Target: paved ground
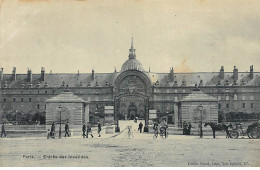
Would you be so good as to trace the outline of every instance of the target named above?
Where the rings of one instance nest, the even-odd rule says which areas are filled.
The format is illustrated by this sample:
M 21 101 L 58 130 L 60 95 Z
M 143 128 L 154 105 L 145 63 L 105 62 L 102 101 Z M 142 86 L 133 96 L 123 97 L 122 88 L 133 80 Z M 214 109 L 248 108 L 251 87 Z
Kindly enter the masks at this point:
M 83 139 L 78 137 L 57 139 L 35 138 L 0 138 L 0 144 L 1 148 L 0 153 L 0 165 L 3 166 L 260 166 L 259 158 L 260 156 L 260 140 L 244 139 L 227 139 L 223 136 L 213 140 L 210 136 L 200 139 L 196 136 L 171 136 L 167 139 L 153 139 L 153 134 L 141 134 L 136 132 L 135 128 L 133 134 L 134 138 L 129 139 L 124 137 L 125 132 L 115 138 L 109 138 L 111 135 L 102 134 L 102 138 L 93 137 L 95 138 Z

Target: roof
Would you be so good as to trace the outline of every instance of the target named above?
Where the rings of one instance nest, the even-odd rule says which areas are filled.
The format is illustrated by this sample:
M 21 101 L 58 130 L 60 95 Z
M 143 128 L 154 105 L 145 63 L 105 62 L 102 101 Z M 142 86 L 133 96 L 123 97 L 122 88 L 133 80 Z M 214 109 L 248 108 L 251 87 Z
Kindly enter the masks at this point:
M 144 69 L 141 63 L 135 58 L 130 58 L 122 65 L 121 70 L 121 72 L 128 70 L 135 70 L 144 71 Z
M 192 93 L 182 99 L 181 102 L 208 102 L 212 101 L 215 102 L 213 101 L 217 102 L 218 101 L 217 98 L 215 98 L 206 94 L 199 90 L 194 90 Z
M 72 93 L 73 92 L 67 91 L 65 91 L 56 96 L 46 100 L 45 102 L 48 103 L 86 103 L 86 101 L 85 101 Z

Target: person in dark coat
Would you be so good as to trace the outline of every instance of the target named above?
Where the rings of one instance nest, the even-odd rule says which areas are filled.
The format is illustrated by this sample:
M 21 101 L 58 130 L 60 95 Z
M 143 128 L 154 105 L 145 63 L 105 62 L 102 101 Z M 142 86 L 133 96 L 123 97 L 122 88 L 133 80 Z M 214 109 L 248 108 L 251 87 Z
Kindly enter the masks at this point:
M 69 126 L 68 121 L 65 125 L 65 138 L 66 136 L 70 137 L 69 132 Z
M 84 139 L 86 136 L 86 124 L 84 123 L 82 127 L 83 135 L 82 135 Z
M 6 133 L 4 124 L 3 122 L 1 133 L 1 137 L 3 137 L 3 134 L 5 138 L 6 137 Z
M 188 126 L 187 135 L 190 135 L 191 130 L 191 126 L 192 127 L 190 122 L 188 122 Z
M 187 135 L 188 127 L 188 126 L 186 122 L 187 121 L 184 121 L 183 126 L 183 135 Z
M 142 132 L 143 125 L 141 121 L 139 124 L 139 128 L 138 129 L 140 132 L 141 134 Z
M 101 136 L 100 134 L 101 130 L 101 124 L 99 120 L 98 121 L 98 134 L 100 138 Z
M 94 137 L 92 133 L 91 126 L 88 122 L 87 127 L 87 139 L 89 134 L 90 134 L 92 138 Z
M 50 134 L 53 138 L 55 131 L 55 122 L 53 122 L 51 127 L 51 131 Z

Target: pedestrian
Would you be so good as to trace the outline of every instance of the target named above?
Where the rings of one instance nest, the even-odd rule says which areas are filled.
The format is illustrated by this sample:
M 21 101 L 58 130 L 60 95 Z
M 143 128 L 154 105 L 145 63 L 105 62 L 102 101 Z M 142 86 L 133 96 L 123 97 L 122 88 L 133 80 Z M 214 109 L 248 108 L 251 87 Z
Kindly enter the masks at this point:
M 140 132 L 141 134 L 142 132 L 143 125 L 141 121 L 139 124 L 139 128 L 138 129 Z
M 188 122 L 188 133 L 186 134 L 190 135 L 191 129 L 192 126 L 190 122 Z
M 1 133 L 1 137 L 3 137 L 3 134 L 5 138 L 6 136 L 5 126 L 3 122 Z
M 187 121 L 184 121 L 183 126 L 183 135 L 187 135 L 188 127 L 188 126 L 186 122 Z
M 69 132 L 69 124 L 68 123 L 70 122 L 66 122 L 65 127 L 65 138 L 66 136 L 70 137 Z
M 51 132 L 50 133 L 51 137 L 54 137 L 55 133 L 55 122 L 53 122 L 51 128 Z
M 161 127 L 164 131 L 165 135 L 164 133 L 166 139 L 167 137 L 167 129 L 168 127 L 166 119 L 163 119 L 161 123 Z
M 84 123 L 82 127 L 82 129 L 83 135 L 82 135 L 84 139 L 86 136 L 86 124 Z
M 88 122 L 87 127 L 87 139 L 89 134 L 90 134 L 92 138 L 94 137 L 92 133 L 91 126 Z
M 97 137 L 101 137 L 100 133 L 101 131 L 101 124 L 99 120 L 98 121 L 98 134 L 99 136 Z

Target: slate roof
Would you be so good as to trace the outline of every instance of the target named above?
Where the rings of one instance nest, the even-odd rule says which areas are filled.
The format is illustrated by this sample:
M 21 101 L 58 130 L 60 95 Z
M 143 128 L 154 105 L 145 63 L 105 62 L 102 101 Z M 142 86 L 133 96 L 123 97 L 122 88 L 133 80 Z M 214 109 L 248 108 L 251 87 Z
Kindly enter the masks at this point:
M 40 81 L 41 74 L 33 74 L 32 79 L 32 87 L 35 88 L 39 86 L 41 88 L 46 87 L 62 87 L 63 83 L 67 85 L 68 83 L 69 87 L 102 87 L 111 86 L 116 78 L 120 73 L 119 71 L 115 73 L 95 73 L 95 77 L 92 81 L 91 73 L 69 74 L 65 73 L 51 74 L 45 74 L 45 81 Z M 174 73 L 174 80 L 169 82 L 169 73 L 160 73 L 146 72 L 144 71 L 145 74 L 149 76 L 152 82 L 150 83 L 154 84 L 158 81 L 158 87 L 174 86 L 175 82 L 178 86 L 182 86 L 184 80 L 186 82 L 186 86 L 194 86 L 195 84 L 199 85 L 201 81 L 203 86 L 217 86 L 219 80 L 221 86 L 224 86 L 227 82 L 229 87 L 234 85 L 233 72 L 225 72 L 224 79 L 220 79 L 219 72 L 205 72 L 183 73 Z M 3 79 L 1 82 L 1 87 L 3 89 L 5 82 L 8 88 L 20 88 L 23 83 L 25 88 L 28 88 L 30 83 L 27 80 L 27 74 L 16 74 L 16 81 L 12 80 L 12 74 L 4 74 Z M 238 86 L 242 85 L 253 86 L 260 86 L 260 72 L 254 72 L 254 77 L 252 80 L 249 76 L 249 72 L 238 72 L 238 79 L 236 82 Z

